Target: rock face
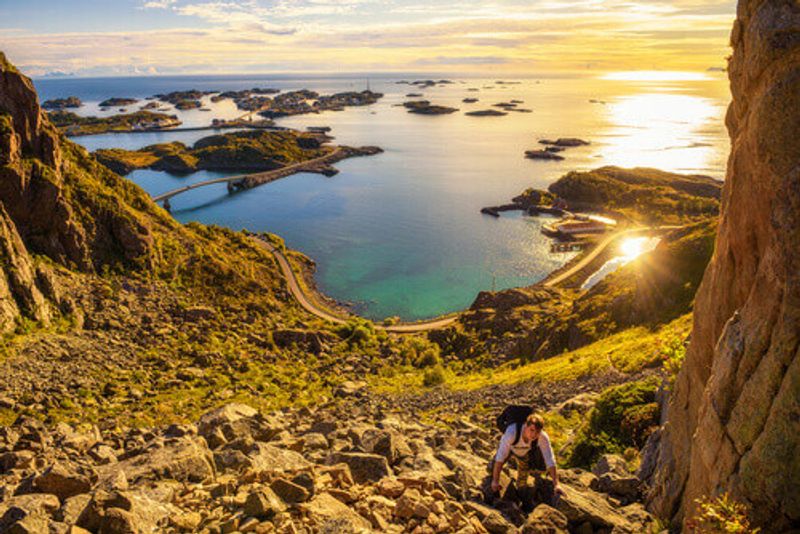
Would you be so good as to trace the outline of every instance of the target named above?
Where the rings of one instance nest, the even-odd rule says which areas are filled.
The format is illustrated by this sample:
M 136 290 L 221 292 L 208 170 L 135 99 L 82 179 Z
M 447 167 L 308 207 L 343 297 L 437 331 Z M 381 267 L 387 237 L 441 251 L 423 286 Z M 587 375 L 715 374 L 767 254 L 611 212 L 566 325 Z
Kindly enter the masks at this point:
M 68 143 L 61 144 L 59 134 L 42 112 L 32 82 L 6 61 L 5 56 L 0 53 L 0 200 L 29 252 L 45 255 L 60 264 L 85 270 L 93 270 L 105 264 L 121 262 L 147 264 L 152 245 L 151 232 L 142 216 L 131 208 L 128 202 L 140 201 L 143 193 L 126 189 L 121 180 L 90 159 L 82 149 Z
M 669 401 L 668 416 L 660 441 L 654 478 L 650 484 L 649 506 L 655 513 L 679 522 L 693 517 L 695 498 L 725 491 L 751 506 L 754 521 L 766 531 L 779 531 L 800 525 L 800 449 L 797 437 L 800 433 L 800 197 L 800 25 L 800 4 L 792 0 L 740 0 L 731 39 L 734 50 L 729 67 L 733 100 L 726 119 L 732 143 L 715 252 L 696 297 L 693 340 Z

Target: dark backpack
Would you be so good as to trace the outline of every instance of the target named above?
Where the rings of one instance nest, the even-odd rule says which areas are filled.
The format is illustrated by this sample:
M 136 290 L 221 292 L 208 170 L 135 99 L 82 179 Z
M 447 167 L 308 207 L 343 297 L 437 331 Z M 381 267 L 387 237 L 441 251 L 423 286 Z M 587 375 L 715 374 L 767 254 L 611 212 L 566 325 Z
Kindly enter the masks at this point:
M 516 405 L 509 405 L 500 413 L 496 419 L 496 424 L 499 431 L 503 433 L 507 431 L 509 425 L 516 424 L 516 434 L 514 442 L 515 444 L 519 442 L 522 429 L 527 417 L 533 412 L 533 408 L 530 406 Z

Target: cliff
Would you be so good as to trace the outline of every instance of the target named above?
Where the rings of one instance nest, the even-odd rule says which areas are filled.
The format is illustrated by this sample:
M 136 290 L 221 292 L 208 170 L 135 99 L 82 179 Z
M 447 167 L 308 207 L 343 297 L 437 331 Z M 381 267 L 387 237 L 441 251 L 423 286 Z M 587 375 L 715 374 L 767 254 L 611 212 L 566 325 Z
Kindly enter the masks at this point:
M 766 531 L 780 531 L 800 525 L 800 454 L 797 437 L 800 433 L 800 225 L 800 47 L 800 2 L 789 0 L 740 0 L 731 39 L 734 51 L 729 66 L 733 100 L 726 117 L 732 145 L 723 195 L 719 228 L 714 254 L 697 295 L 691 344 L 671 394 L 665 424 L 658 449 L 648 506 L 660 516 L 684 523 L 694 515 L 696 498 L 725 492 L 751 506 L 754 521 Z
M 74 145 L 60 143 L 60 135 L 50 123 L 41 109 L 32 82 L 7 62 L 0 52 L 0 200 L 26 247 L 32 252 L 47 256 L 57 263 L 89 271 L 97 269 L 106 264 L 126 263 L 144 266 L 149 263 L 152 250 L 152 237 L 149 221 L 131 208 L 130 204 L 143 202 L 141 190 L 125 186 L 119 177 L 107 171 Z

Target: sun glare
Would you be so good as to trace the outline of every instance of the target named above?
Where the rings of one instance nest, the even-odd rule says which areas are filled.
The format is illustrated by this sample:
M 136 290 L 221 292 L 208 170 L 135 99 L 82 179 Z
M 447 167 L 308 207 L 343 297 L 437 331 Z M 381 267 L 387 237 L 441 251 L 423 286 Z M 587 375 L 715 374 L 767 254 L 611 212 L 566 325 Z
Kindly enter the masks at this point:
M 656 71 L 649 70 L 645 71 L 621 71 L 609 73 L 601 78 L 605 80 L 624 81 L 662 82 L 673 81 L 702 81 L 711 79 L 706 74 L 699 72 L 677 71 Z
M 623 241 L 620 246 L 620 251 L 626 261 L 630 261 L 636 258 L 646 251 L 645 250 L 650 238 L 646 237 L 640 237 L 636 238 L 630 238 Z

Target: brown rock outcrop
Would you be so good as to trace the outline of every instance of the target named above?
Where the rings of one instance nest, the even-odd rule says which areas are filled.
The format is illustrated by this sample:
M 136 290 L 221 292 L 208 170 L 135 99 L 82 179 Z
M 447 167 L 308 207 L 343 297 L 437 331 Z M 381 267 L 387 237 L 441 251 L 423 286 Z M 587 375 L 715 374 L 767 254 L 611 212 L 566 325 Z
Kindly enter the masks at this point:
M 8 62 L 0 52 L 0 199 L 29 251 L 49 256 L 55 261 L 69 267 L 92 271 L 104 264 L 123 262 L 147 265 L 152 245 L 152 235 L 145 220 L 126 203 L 138 196 L 145 197 L 144 193 L 137 194 L 124 186 L 122 180 L 89 158 L 83 150 L 62 140 L 40 107 L 32 82 Z
M 693 339 L 669 402 L 668 419 L 661 438 L 655 475 L 650 485 L 649 506 L 655 513 L 679 522 L 693 517 L 696 498 L 727 491 L 736 499 L 751 505 L 754 522 L 769 532 L 800 526 L 800 447 L 800 247 L 800 99 L 800 3 L 795 0 L 740 0 L 731 39 L 734 51 L 729 68 L 733 100 L 726 119 L 732 143 L 715 252 L 696 297 Z
M 12 330 L 19 319 L 24 317 L 38 321 L 46 322 L 50 316 L 50 309 L 48 303 L 37 284 L 35 268 L 32 261 L 2 203 L 0 201 L 0 261 L 3 267 L 0 277 L 0 332 L 6 332 Z

